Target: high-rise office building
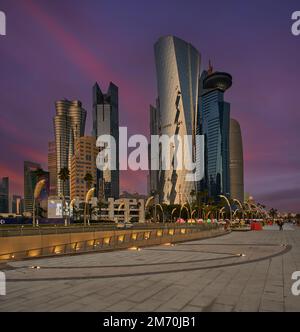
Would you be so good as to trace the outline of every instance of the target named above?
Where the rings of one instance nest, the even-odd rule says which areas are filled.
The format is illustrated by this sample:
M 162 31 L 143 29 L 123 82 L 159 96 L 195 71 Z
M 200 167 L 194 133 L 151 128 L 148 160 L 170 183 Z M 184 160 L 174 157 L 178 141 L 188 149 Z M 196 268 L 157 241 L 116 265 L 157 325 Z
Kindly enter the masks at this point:
M 166 36 L 160 38 L 154 46 L 157 78 L 160 119 L 161 130 L 161 134 L 171 137 L 178 134 L 184 143 L 184 135 L 189 135 L 193 137 L 193 145 L 195 140 L 197 121 L 198 99 L 198 90 L 200 66 L 200 55 L 196 48 L 183 40 L 173 36 Z M 171 163 L 171 167 L 161 167 L 159 181 L 161 185 L 160 194 L 162 202 L 173 203 L 182 203 L 189 199 L 191 191 L 196 189 L 195 185 L 195 181 L 187 181 L 187 174 L 192 173 L 184 167 L 180 170 Z M 194 145 L 189 149 L 184 150 L 184 160 L 196 161 Z M 177 153 L 176 144 L 171 152 L 171 161 Z M 169 168 L 164 170 L 163 168 Z
M 230 122 L 230 182 L 231 198 L 236 199 L 242 202 L 244 201 L 244 186 L 243 151 L 243 147 L 241 130 L 239 122 L 231 117 Z
M 70 172 L 71 164 L 71 159 L 74 153 L 74 149 L 75 139 L 84 136 L 86 117 L 86 110 L 83 109 L 80 101 L 59 100 L 55 104 L 56 110 L 56 114 L 54 118 L 55 143 L 56 155 L 57 188 L 56 186 L 57 195 L 61 196 L 64 192 L 66 198 L 70 195 L 70 188 L 69 181 L 65 181 L 65 187 L 63 191 L 63 182 L 59 179 L 58 175 L 61 169 L 67 167 Z
M 20 215 L 21 215 L 23 211 L 23 200 L 21 196 L 17 195 L 13 195 L 11 201 L 11 211 L 9 211 L 15 214 Z
M 159 170 L 151 169 L 151 164 L 156 164 L 154 163 L 159 162 L 159 156 L 160 155 L 156 154 L 151 155 L 151 143 L 150 143 L 148 148 L 149 164 L 149 170 L 148 191 L 149 195 L 154 194 L 159 194 L 160 190 L 159 179 Z M 160 125 L 159 106 L 158 99 L 155 107 L 151 105 L 150 106 L 150 135 L 160 135 Z
M 4 176 L 0 182 L 0 213 L 8 213 L 9 211 L 9 178 Z
M 24 164 L 24 211 L 29 213 L 33 213 L 33 206 L 34 192 L 37 182 L 43 179 L 46 180 L 46 184 L 41 192 L 40 197 L 42 199 L 46 199 L 49 193 L 49 172 L 42 170 L 41 165 L 37 163 L 29 161 L 25 161 Z
M 56 196 L 57 194 L 57 174 L 56 155 L 56 145 L 55 141 L 52 141 L 48 143 L 48 161 L 49 181 L 49 195 L 52 196 Z
M 118 99 L 118 87 L 112 83 L 110 83 L 107 93 L 103 94 L 98 84 L 96 82 L 93 88 L 93 135 L 96 139 L 101 135 L 110 135 L 115 139 L 116 147 L 116 155 L 114 156 L 116 163 L 116 169 L 114 170 L 108 169 L 103 171 L 101 170 L 97 170 L 97 196 L 104 195 L 105 199 L 110 197 L 119 198 L 119 122 Z
M 87 192 L 90 188 L 96 184 L 97 176 L 96 160 L 98 152 L 98 148 L 96 146 L 96 141 L 95 137 L 87 136 L 82 136 L 75 141 L 75 150 L 71 162 L 70 183 L 71 199 L 76 199 L 77 197 L 80 201 L 84 201 Z M 92 181 L 89 185 L 84 179 L 87 173 L 92 176 Z
M 198 183 L 198 191 L 207 189 L 210 197 L 217 198 L 221 193 L 230 197 L 230 183 L 229 160 L 229 139 L 230 117 L 230 104 L 224 101 L 224 92 L 232 86 L 232 79 L 231 75 L 223 72 L 214 72 L 210 64 L 209 70 L 202 73 L 200 80 L 201 89 L 200 106 L 200 112 L 198 120 L 200 131 L 204 136 L 205 140 L 205 173 L 206 177 L 205 182 Z

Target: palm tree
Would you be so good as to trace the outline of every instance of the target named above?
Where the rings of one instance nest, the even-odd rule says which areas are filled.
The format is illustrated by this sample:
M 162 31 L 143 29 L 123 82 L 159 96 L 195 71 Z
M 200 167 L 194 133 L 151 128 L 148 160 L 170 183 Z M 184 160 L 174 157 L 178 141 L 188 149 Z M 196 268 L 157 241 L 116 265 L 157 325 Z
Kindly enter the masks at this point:
M 62 181 L 62 189 L 63 207 L 63 217 L 65 220 L 65 225 L 67 225 L 67 220 L 65 212 L 66 212 L 66 207 L 65 190 L 65 185 L 68 180 L 69 180 L 70 174 L 69 169 L 66 167 L 62 167 L 58 175 L 60 180 Z
M 269 212 L 269 214 L 273 219 L 273 221 L 278 214 L 278 210 L 273 208 L 271 208 Z
M 86 173 L 85 178 L 84 176 L 84 181 L 85 181 L 87 186 L 87 190 L 89 190 L 91 188 L 93 181 L 93 177 L 90 173 Z

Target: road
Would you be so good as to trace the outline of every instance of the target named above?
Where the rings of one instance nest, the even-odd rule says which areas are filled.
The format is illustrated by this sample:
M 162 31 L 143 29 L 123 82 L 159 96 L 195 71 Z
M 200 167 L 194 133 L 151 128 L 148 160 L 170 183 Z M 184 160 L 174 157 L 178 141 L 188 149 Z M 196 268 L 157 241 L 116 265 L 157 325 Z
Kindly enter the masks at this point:
M 234 232 L 220 237 L 177 244 L 173 246 L 167 245 L 145 248 L 139 251 L 129 250 L 59 257 L 16 262 L 0 267 L 6 273 L 7 283 L 7 296 L 0 296 L 0 311 L 178 311 L 300 311 L 300 296 L 294 296 L 291 291 L 292 283 L 291 276 L 294 271 L 300 271 L 300 227 L 288 226 L 281 233 L 276 226 L 262 231 Z M 39 266 L 41 269 L 33 269 L 32 266 Z

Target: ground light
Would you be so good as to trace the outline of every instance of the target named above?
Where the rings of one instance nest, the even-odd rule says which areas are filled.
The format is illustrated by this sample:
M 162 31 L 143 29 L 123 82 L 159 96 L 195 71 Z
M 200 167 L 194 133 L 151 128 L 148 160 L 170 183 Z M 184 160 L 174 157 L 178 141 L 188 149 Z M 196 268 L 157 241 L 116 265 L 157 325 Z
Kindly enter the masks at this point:
M 128 250 L 134 250 L 139 251 L 142 249 L 135 246 L 132 247 L 129 247 Z
M 40 267 L 41 266 L 32 266 L 29 268 L 34 269 L 38 269 L 39 271 Z

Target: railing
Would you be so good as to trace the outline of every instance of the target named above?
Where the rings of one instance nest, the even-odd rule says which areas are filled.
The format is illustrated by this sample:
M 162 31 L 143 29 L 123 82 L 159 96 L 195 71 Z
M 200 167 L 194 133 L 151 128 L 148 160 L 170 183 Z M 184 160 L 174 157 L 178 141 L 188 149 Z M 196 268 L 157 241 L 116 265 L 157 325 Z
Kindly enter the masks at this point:
M 204 224 L 192 227 L 189 225 L 160 225 L 160 226 L 142 230 L 136 229 L 118 230 L 114 230 L 112 235 L 102 236 L 96 237 L 92 239 L 63 244 L 54 245 L 41 248 L 36 248 L 15 252 L 0 254 L 0 261 L 8 261 L 60 255 L 92 252 L 101 251 L 130 248 L 134 250 L 150 245 L 160 245 L 158 244 L 177 242 L 199 238 L 199 233 L 206 231 L 212 231 L 212 233 L 223 230 L 222 226 L 215 224 Z

